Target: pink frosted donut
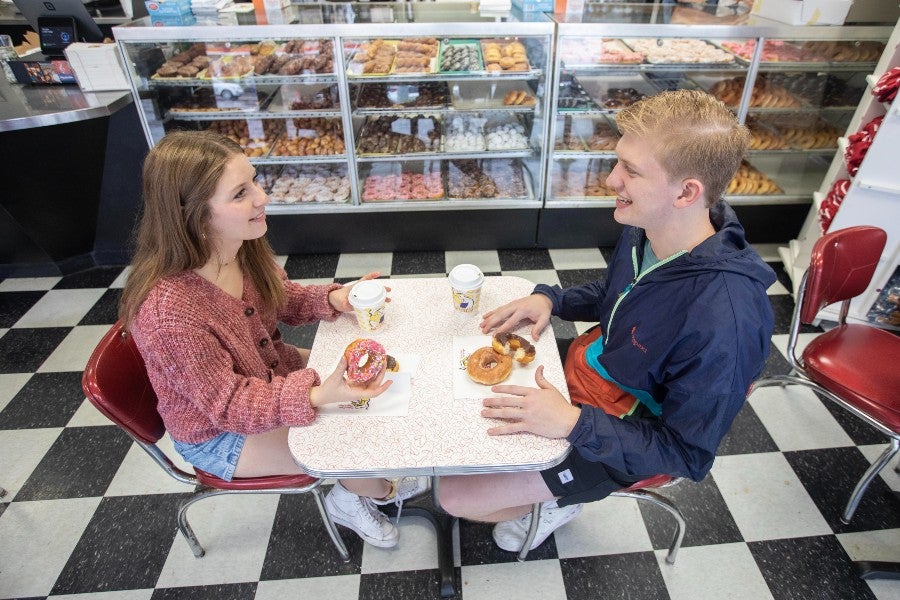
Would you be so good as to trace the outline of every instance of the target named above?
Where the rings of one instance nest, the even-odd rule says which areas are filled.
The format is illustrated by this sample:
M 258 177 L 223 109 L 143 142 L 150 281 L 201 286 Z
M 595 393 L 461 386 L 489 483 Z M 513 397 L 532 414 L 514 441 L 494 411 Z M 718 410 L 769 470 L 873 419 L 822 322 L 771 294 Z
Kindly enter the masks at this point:
M 384 347 L 376 341 L 369 339 L 357 339 L 349 344 L 345 350 L 344 355 L 348 363 L 346 374 L 347 380 L 351 385 L 365 385 L 379 375 L 384 370 L 386 362 L 386 355 Z

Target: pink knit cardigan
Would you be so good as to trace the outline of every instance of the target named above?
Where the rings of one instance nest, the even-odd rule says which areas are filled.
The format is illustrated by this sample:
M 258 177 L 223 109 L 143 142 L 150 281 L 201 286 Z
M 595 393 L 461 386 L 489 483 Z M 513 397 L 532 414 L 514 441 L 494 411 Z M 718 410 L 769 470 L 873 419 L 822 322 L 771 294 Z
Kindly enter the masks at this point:
M 309 402 L 310 388 L 321 383 L 315 370 L 301 368 L 300 355 L 295 347 L 284 343 L 276 326 L 277 321 L 298 325 L 322 319 L 333 320 L 340 314 L 328 303 L 328 293 L 341 284 L 303 286 L 289 281 L 282 269 L 287 302 L 279 314 L 261 310 L 260 295 L 249 276 L 244 277 L 243 299 L 238 300 L 193 272 L 189 271 L 160 280 L 142 304 L 131 326 L 133 338 L 145 361 L 150 380 L 159 399 L 158 409 L 171 437 L 179 442 L 200 443 L 226 431 L 247 434 L 262 433 L 281 426 L 305 425 L 314 420 L 316 412 Z

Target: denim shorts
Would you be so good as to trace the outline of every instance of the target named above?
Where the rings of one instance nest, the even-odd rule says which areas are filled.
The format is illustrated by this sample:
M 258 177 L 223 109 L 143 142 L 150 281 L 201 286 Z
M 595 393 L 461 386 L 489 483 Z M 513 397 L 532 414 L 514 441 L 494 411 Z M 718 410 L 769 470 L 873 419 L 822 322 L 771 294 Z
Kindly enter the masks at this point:
M 225 432 L 209 440 L 195 444 L 173 441 L 174 448 L 184 459 L 195 467 L 227 481 L 231 481 L 247 435 Z

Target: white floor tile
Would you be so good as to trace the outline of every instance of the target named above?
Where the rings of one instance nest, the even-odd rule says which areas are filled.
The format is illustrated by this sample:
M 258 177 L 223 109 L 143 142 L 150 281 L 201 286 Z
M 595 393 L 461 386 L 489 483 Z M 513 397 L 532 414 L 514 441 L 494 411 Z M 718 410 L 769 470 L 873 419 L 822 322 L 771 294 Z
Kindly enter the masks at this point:
M 77 325 L 85 315 L 103 295 L 106 290 L 98 288 L 82 289 L 52 290 L 46 292 L 19 320 L 14 326 L 18 328 L 35 327 L 68 327 Z
M 12 374 L 0 374 L 0 411 L 2 411 L 7 405 L 23 387 L 31 377 L 32 373 L 16 373 Z
M 781 284 L 778 280 L 767 289 L 767 295 L 786 295 L 791 293 L 783 284 Z
M 897 562 L 900 558 L 900 529 L 837 534 L 837 538 L 846 551 L 850 559 L 856 561 L 874 561 Z M 900 580 L 873 580 L 866 581 L 878 600 L 900 600 Z
M 275 262 L 281 267 L 283 268 L 285 265 L 288 259 L 288 255 L 276 255 L 274 258 Z
M 572 323 L 574 323 L 576 330 L 576 332 L 580 335 L 584 333 L 592 327 L 598 324 L 595 322 L 588 322 L 576 321 Z
M 580 249 L 550 249 L 549 252 L 555 269 L 591 269 L 606 268 L 607 264 L 600 251 L 599 248 L 582 248 Z
M 772 342 L 776 349 L 780 351 L 783 356 L 787 359 L 787 346 L 789 338 L 789 334 L 772 335 Z M 808 333 L 806 334 L 799 334 L 797 342 L 797 346 L 795 352 L 797 356 L 801 356 L 804 349 L 809 342 L 820 334 L 816 333 Z
M 175 538 L 156 587 L 174 587 L 255 581 L 259 579 L 280 496 L 273 494 L 261 494 L 241 495 L 232 494 L 205 499 L 192 506 L 188 514 L 191 525 L 206 553 L 202 560 L 197 561 L 180 532 Z
M 117 277 L 110 286 L 111 289 L 119 289 L 124 287 L 126 281 L 131 269 L 131 266 L 126 266 L 123 270 Z
M 42 365 L 38 368 L 37 372 L 60 372 L 83 371 L 88 359 L 96 346 L 109 329 L 109 325 L 94 325 L 74 327 Z
M 95 511 L 101 499 L 100 497 L 30 502 L 14 502 L 7 507 L 0 520 L 0 598 L 48 595 Z
M 750 396 L 749 402 L 781 451 L 805 450 L 821 448 L 853 446 L 853 441 L 818 398 L 812 390 L 798 385 L 783 388 L 775 386 L 760 388 Z
M 554 532 L 559 557 L 564 558 L 648 551 L 653 549 L 636 500 L 625 498 L 610 497 L 600 501 L 585 504 L 582 514 L 565 526 Z
M 717 457 L 712 469 L 712 475 L 745 541 L 751 541 L 832 534 L 830 528 L 781 452 Z
M 346 576 L 323 577 L 267 581 L 263 581 L 258 584 L 255 600 L 315 599 L 324 598 L 331 600 L 358 600 L 359 595 L 360 575 L 344 575 Z
M 478 251 L 445 251 L 445 262 L 446 272 L 449 273 L 452 268 L 460 264 L 473 264 L 479 267 L 483 272 L 496 273 L 501 271 L 499 256 L 496 250 L 482 250 Z
M 0 430 L 0 485 L 8 491 L 5 501 L 12 500 L 61 433 L 63 428 L 44 428 L 38 429 Z M 0 541 L 0 548 L 4 543 Z
M 311 278 L 309 279 L 300 279 L 292 280 L 293 282 L 298 283 L 304 286 L 313 285 L 323 285 L 330 284 L 334 282 L 333 278 Z
M 0 338 L 2 338 L 6 333 L 6 332 L 10 330 L 7 328 L 0 328 Z
M 110 420 L 96 409 L 86 398 L 73 415 L 69 422 L 67 423 L 67 427 L 86 426 L 107 426 L 113 424 Z
M 388 549 L 377 548 L 368 544 L 364 544 L 361 567 L 361 573 L 393 572 L 398 571 L 432 569 L 438 568 L 436 537 L 433 527 L 429 521 L 423 517 L 406 517 L 401 514 L 399 527 L 400 531 L 400 543 L 396 547 Z
M 57 595 L 51 596 L 55 600 L 150 600 L 154 591 L 153 589 L 140 589 L 136 590 L 126 590 L 106 592 L 93 592 L 81 594 L 75 594 Z
M 335 278 L 361 277 L 371 272 L 380 272 L 382 276 L 388 276 L 391 274 L 393 254 L 389 253 L 349 253 L 341 254 L 336 269 Z
M 752 246 L 763 259 L 765 262 L 781 262 L 781 258 L 778 252 L 779 247 L 784 246 L 781 244 L 752 244 Z
M 534 284 L 560 285 L 558 274 L 555 270 L 522 270 L 520 271 L 503 271 L 503 276 L 513 276 L 523 278 Z
M 534 561 L 468 566 L 461 567 L 462 597 L 466 600 L 495 600 L 503 598 L 519 600 L 567 600 L 559 560 Z
M 762 600 L 772 598 L 770 591 L 747 545 L 743 543 L 734 543 L 708 546 L 684 547 L 680 550 L 674 565 L 669 565 L 665 560 L 668 551 L 658 550 L 656 554 L 664 580 L 671 600 L 718 600 L 726 598 L 730 600 Z
M 134 443 L 127 453 L 104 495 L 109 496 L 117 496 L 172 493 L 187 493 L 193 491 L 191 486 L 176 480 L 165 472 L 138 444 Z M 192 474 L 194 470 L 177 453 L 172 446 L 170 438 L 166 435 L 158 444 L 180 469 Z
M 432 273 L 430 274 L 410 274 L 392 275 L 391 278 L 394 279 L 401 279 L 424 278 L 435 278 L 442 279 L 447 276 L 443 273 Z
M 8 278 L 0 281 L 0 292 L 21 291 L 45 291 L 51 289 L 60 281 L 61 277 L 37 277 L 35 278 Z
M 894 468 L 900 466 L 900 455 L 896 455 L 880 472 L 880 476 L 888 485 L 893 491 L 900 492 L 900 474 Z M 871 465 L 875 462 L 888 446 L 888 444 L 876 444 L 874 445 L 861 445 L 857 447 L 863 454 Z M 897 557 L 900 558 L 900 553 Z

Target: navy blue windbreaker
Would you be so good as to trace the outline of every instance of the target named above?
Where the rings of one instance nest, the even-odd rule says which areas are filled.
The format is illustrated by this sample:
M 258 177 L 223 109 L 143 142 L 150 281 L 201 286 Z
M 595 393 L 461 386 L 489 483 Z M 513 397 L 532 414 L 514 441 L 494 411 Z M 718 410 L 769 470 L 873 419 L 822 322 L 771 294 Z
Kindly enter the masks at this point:
M 745 241 L 744 231 L 732 209 L 722 201 L 709 211 L 716 233 L 689 252 L 663 261 L 638 278 L 645 236 L 643 229 L 626 227 L 614 251 L 605 280 L 563 290 L 558 286 L 538 285 L 533 292 L 547 295 L 553 303 L 553 314 L 567 320 L 598 322 L 603 330 L 602 348 L 595 348 L 595 371 L 642 401 L 637 411 L 618 419 L 593 406 L 585 406 L 568 440 L 587 460 L 598 461 L 638 478 L 664 473 L 700 481 L 711 469 L 717 448 L 741 408 L 751 382 L 761 373 L 770 347 L 774 319 L 765 290 L 776 280 L 774 272 Z

